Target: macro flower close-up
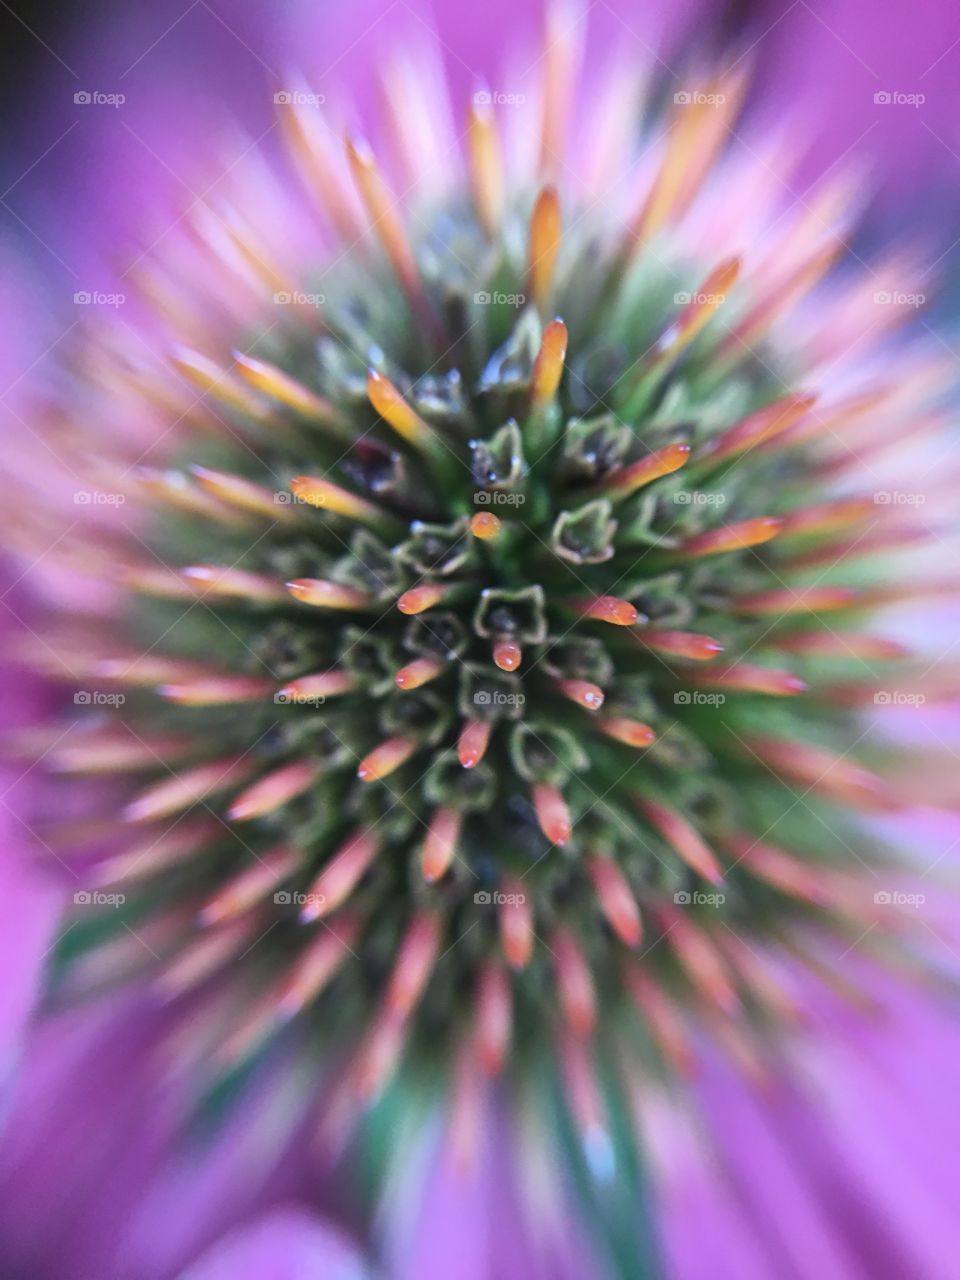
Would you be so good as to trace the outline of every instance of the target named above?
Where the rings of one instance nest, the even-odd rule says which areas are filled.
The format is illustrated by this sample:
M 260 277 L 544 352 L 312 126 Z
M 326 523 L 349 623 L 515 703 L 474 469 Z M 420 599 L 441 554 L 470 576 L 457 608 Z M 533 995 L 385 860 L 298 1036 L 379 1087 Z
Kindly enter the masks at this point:
M 6 6 L 8 90 L 0 246 L 8 327 L 1 340 L 4 685 L 0 883 L 5 988 L 0 1004 L 0 1280 L 432 1280 L 945 1279 L 955 1271 L 960 839 L 957 478 L 960 17 L 951 7 L 735 0 L 523 0 L 472 11 L 400 1 L 106 2 L 81 21 L 69 6 Z

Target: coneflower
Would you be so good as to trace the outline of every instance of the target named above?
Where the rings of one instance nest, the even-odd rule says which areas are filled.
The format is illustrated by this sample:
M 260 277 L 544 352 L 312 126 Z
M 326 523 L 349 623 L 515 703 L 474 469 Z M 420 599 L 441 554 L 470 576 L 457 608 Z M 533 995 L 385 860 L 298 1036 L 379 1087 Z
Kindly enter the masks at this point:
M 905 799 L 889 760 L 866 758 L 856 707 L 877 689 L 913 687 L 909 655 L 870 620 L 878 608 L 952 585 L 908 570 L 932 533 L 904 503 L 883 500 L 885 455 L 912 432 L 934 434 L 945 376 L 934 358 L 888 339 L 910 307 L 873 301 L 892 264 L 835 272 L 848 229 L 841 183 L 786 208 L 766 193 L 756 152 L 725 153 L 745 86 L 736 71 L 693 79 L 684 92 L 648 97 L 634 138 L 634 101 L 622 91 L 583 105 L 576 89 L 578 24 L 553 14 L 538 89 L 507 108 L 479 90 L 461 120 L 414 74 L 391 97 L 383 148 L 338 133 L 298 91 L 277 95 L 296 175 L 269 192 L 271 219 L 241 203 L 193 210 L 177 252 L 144 260 L 145 345 L 170 359 L 164 374 L 97 332 L 80 345 L 44 415 L 69 474 L 83 478 L 90 518 L 49 551 L 50 564 L 121 589 L 122 609 L 77 608 L 52 622 L 40 665 L 75 682 L 69 720 L 30 742 L 80 820 L 43 822 L 42 839 L 76 874 L 78 908 L 55 973 L 62 998 L 148 974 L 183 1019 L 164 1055 L 190 1064 L 199 1102 L 281 1047 L 319 1065 L 310 1125 L 340 1142 L 391 1083 L 423 1078 L 452 1100 L 467 1152 L 473 1102 L 487 1077 L 506 1076 L 517 1089 L 555 1082 L 591 1173 L 608 1174 L 622 1135 L 611 1136 L 636 1074 L 681 1071 L 702 1027 L 751 1069 L 758 1041 L 792 1018 L 751 948 L 754 940 L 783 944 L 820 972 L 805 925 L 855 940 L 887 920 L 862 863 L 878 857 L 855 820 Z M 324 234 L 291 276 L 279 209 L 300 204 L 312 193 Z M 94 463 L 102 423 L 165 420 L 167 440 L 124 440 Z M 47 545 L 54 519 L 32 510 L 14 536 L 27 554 Z

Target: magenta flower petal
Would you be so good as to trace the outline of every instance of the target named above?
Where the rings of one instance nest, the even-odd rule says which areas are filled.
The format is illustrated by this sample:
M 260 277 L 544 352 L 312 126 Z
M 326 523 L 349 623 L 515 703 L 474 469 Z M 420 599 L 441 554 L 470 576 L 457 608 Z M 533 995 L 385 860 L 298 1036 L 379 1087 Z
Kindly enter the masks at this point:
M 320 1280 L 364 1280 L 375 1275 L 364 1262 L 356 1246 L 339 1231 L 302 1209 L 294 1207 L 279 1207 L 250 1225 L 237 1228 L 218 1241 L 185 1271 L 181 1273 L 181 1280 Z

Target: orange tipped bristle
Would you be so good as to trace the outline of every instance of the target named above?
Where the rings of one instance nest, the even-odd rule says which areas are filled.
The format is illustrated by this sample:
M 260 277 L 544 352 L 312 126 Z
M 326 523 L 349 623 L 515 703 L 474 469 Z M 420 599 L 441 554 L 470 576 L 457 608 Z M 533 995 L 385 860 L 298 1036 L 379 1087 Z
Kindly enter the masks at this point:
M 285 584 L 289 594 L 302 603 L 317 607 L 341 610 L 362 610 L 370 607 L 371 599 L 367 594 L 358 590 L 329 580 L 315 579 L 296 579 Z
M 701 634 L 676 631 L 655 631 L 643 630 L 635 636 L 639 642 L 660 653 L 697 662 L 713 661 L 723 650 L 723 645 L 711 637 Z
M 482 512 L 474 515 L 471 519 L 469 525 L 470 531 L 473 536 L 481 540 L 488 540 L 496 537 L 502 529 L 502 523 L 498 517 L 488 512 Z
M 462 823 L 462 813 L 450 807 L 440 807 L 435 811 L 422 847 L 420 859 L 422 873 L 427 883 L 432 883 L 444 875 L 449 868 L 455 856 Z
M 458 757 L 461 764 L 464 768 L 474 768 L 482 759 L 486 752 L 493 726 L 490 721 L 472 720 L 467 720 L 464 725 L 459 738 L 458 747 Z
M 554 271 L 561 238 L 561 219 L 559 198 L 555 189 L 548 186 L 542 190 L 535 204 L 530 225 L 528 256 L 528 289 L 534 304 L 541 313 L 548 307 L 553 285 Z
M 562 794 L 557 787 L 549 784 L 535 784 L 532 790 L 534 806 L 541 830 L 546 838 L 551 844 L 562 845 L 570 838 L 572 827 L 569 811 Z
M 573 606 L 581 616 L 619 626 L 628 626 L 636 624 L 640 618 L 637 610 L 630 602 L 613 596 L 600 596 L 572 602 Z
M 557 681 L 557 688 L 563 696 L 590 711 L 598 711 L 603 704 L 604 700 L 604 694 L 602 689 L 592 682 L 574 679 L 562 679 Z
M 445 664 L 437 659 L 421 658 L 417 659 L 398 670 L 394 678 L 397 688 L 406 691 L 412 691 L 435 679 L 443 672 Z
M 679 553 L 688 557 L 707 556 L 749 548 L 768 542 L 781 531 L 783 522 L 779 517 L 759 517 L 742 521 L 736 524 L 699 534 L 685 540 L 679 548 Z
M 436 606 L 443 599 L 447 592 L 444 587 L 434 584 L 425 584 L 406 591 L 398 600 L 397 607 L 401 613 L 409 615 L 417 615 Z
M 358 766 L 357 777 L 361 782 L 371 782 L 380 780 L 388 776 L 404 764 L 417 749 L 417 742 L 413 739 L 401 736 L 396 736 L 385 741 L 365 756 Z
M 651 727 L 638 721 L 622 717 L 601 716 L 596 719 L 595 726 L 607 736 L 626 745 L 640 749 L 645 748 L 655 742 L 656 734 Z
M 509 672 L 516 670 L 521 664 L 522 658 L 521 647 L 512 641 L 501 640 L 495 642 L 493 646 L 493 659 L 496 665 L 502 670 Z
M 554 319 L 545 326 L 540 350 L 535 360 L 531 378 L 531 404 L 536 409 L 541 409 L 552 401 L 557 392 L 563 370 L 568 340 L 567 327 L 561 319 Z

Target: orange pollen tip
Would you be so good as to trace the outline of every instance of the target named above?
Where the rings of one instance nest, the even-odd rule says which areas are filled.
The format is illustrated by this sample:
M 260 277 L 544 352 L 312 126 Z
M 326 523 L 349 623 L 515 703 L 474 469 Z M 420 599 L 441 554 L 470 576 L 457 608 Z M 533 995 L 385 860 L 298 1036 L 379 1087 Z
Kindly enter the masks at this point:
M 602 689 L 597 685 L 587 681 L 575 679 L 563 679 L 558 682 L 558 688 L 564 696 L 591 711 L 598 711 L 603 704 L 605 695 Z
M 723 528 L 706 532 L 687 539 L 680 547 L 681 554 L 688 556 L 704 556 L 748 548 L 766 543 L 778 534 L 783 526 L 783 519 L 776 517 L 757 517 Z
M 407 615 L 416 615 L 433 607 L 442 600 L 445 593 L 443 587 L 436 585 L 424 585 L 407 590 L 398 600 L 397 605 L 400 612 Z
M 630 602 L 613 596 L 599 596 L 590 601 L 579 603 L 582 616 L 620 626 L 631 626 L 640 620 L 640 614 Z
M 472 768 L 481 761 L 486 751 L 492 731 L 492 725 L 489 721 L 473 720 L 467 720 L 461 732 L 458 744 L 458 758 L 462 766 L 467 769 Z
M 567 805 L 559 789 L 551 784 L 536 784 L 533 788 L 533 801 L 539 824 L 544 835 L 553 845 L 564 845 L 571 836 L 572 825 Z
M 597 721 L 597 727 L 606 735 L 624 744 L 638 749 L 647 747 L 655 740 L 656 734 L 651 727 L 641 722 L 622 717 L 600 717 Z
M 502 530 L 502 523 L 497 516 L 489 512 L 476 513 L 471 519 L 469 526 L 471 534 L 478 539 L 485 540 L 495 537 Z
M 568 337 L 566 324 L 558 318 L 549 322 L 544 328 L 541 347 L 534 364 L 531 381 L 532 399 L 534 406 L 542 407 L 552 400 L 559 386 L 567 349 Z
M 499 641 L 494 644 L 493 651 L 493 660 L 498 667 L 505 671 L 512 672 L 520 666 L 522 659 L 522 650 L 514 641 Z
M 642 633 L 638 638 L 642 643 L 659 652 L 696 661 L 709 661 L 717 657 L 723 650 L 723 645 L 716 640 L 703 634 L 674 631 L 655 631 Z
M 535 305 L 542 311 L 548 301 L 552 286 L 555 263 L 561 236 L 561 218 L 559 200 L 556 190 L 552 187 L 546 187 L 540 194 L 536 202 L 531 219 L 529 241 L 529 287 Z
M 442 807 L 436 811 L 430 824 L 421 852 L 421 869 L 425 880 L 432 884 L 447 872 L 454 858 L 463 817 L 458 811 L 448 807 Z
M 397 736 L 382 743 L 368 754 L 360 763 L 357 770 L 357 776 L 360 781 L 370 782 L 382 779 L 393 772 L 409 759 L 418 746 L 415 740 L 401 736 Z
M 295 599 L 313 606 L 348 610 L 365 608 L 370 602 L 370 598 L 363 592 L 328 580 L 314 579 L 298 579 L 286 583 L 286 588 Z
M 782 696 L 796 695 L 807 690 L 808 685 L 802 678 L 788 671 L 751 664 L 743 664 L 718 671 L 711 671 L 698 678 L 705 684 Z
M 400 689 L 406 691 L 415 690 L 438 676 L 443 671 L 443 663 L 437 659 L 422 658 L 418 659 L 398 670 L 394 678 L 396 686 Z
M 690 458 L 691 448 L 687 443 L 678 442 L 666 446 L 608 476 L 596 487 L 614 498 L 625 498 L 640 488 L 665 475 L 673 473 L 682 467 Z
M 411 444 L 423 444 L 431 438 L 430 428 L 407 403 L 392 382 L 375 371 L 370 369 L 367 383 L 368 397 L 374 409 L 399 434 Z

